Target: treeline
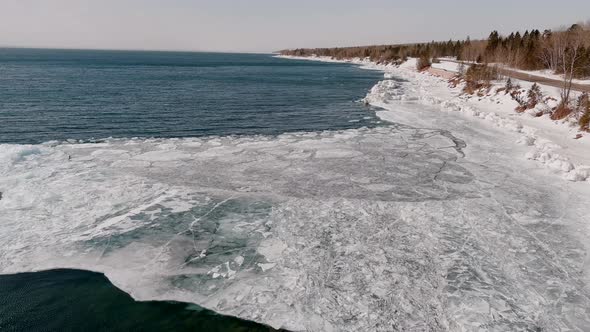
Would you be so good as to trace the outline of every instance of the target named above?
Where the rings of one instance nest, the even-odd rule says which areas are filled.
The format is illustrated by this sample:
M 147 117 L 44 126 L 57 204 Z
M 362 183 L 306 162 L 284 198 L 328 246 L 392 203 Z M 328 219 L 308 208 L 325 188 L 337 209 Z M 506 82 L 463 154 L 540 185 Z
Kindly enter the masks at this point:
M 518 69 L 529 70 L 549 69 L 558 74 L 570 74 L 577 78 L 590 77 L 590 25 L 574 24 L 570 28 L 557 31 L 546 30 L 542 33 L 538 30 L 526 31 L 522 36 L 519 32 L 513 33 L 506 37 L 501 36 L 497 31 L 493 31 L 484 45 L 466 47 L 461 54 L 467 60 L 490 63 L 501 63 Z
M 387 45 L 356 47 L 306 49 L 283 50 L 280 54 L 296 56 L 325 56 L 337 59 L 366 58 L 378 63 L 400 63 L 411 57 L 418 59 L 416 65 L 418 70 L 426 69 L 440 57 L 452 57 L 463 61 L 458 75 L 450 81 L 452 85 L 464 82 L 464 93 L 484 95 L 491 89 L 491 81 L 498 78 L 497 64 L 524 70 L 533 70 L 548 69 L 561 76 L 563 83 L 561 87 L 559 105 L 552 109 L 537 113 L 538 117 L 547 113 L 555 120 L 573 116 L 578 122 L 582 130 L 590 131 L 590 99 L 587 93 L 572 99 L 573 78 L 590 78 L 590 21 L 586 24 L 575 24 L 570 27 L 554 31 L 534 29 L 523 33 L 515 32 L 504 37 L 494 30 L 486 40 L 465 40 L 397 45 Z M 508 79 L 503 90 L 519 103 L 518 112 L 535 108 L 539 102 L 550 97 L 542 95 L 540 88 L 535 84 L 529 91 L 524 91 Z M 466 70 L 464 62 L 468 62 L 469 66 Z
M 284 50 L 280 52 L 282 55 L 301 56 L 312 56 L 314 55 L 331 57 L 338 60 L 356 58 L 368 58 L 372 61 L 379 63 L 396 63 L 405 61 L 409 57 L 420 57 L 424 55 L 428 55 L 432 57 L 460 57 L 465 46 L 465 42 L 470 43 L 470 41 L 454 41 L 450 40 L 447 42 L 436 42 L 412 44 L 394 45 L 363 46 L 359 47 L 323 48 L 304 48 L 289 50 Z
M 298 49 L 281 51 L 282 55 L 305 56 L 327 56 L 337 59 L 360 58 L 366 58 L 379 63 L 397 63 L 405 61 L 409 57 L 435 59 L 439 57 L 454 57 L 460 60 L 481 63 L 498 63 L 525 70 L 549 69 L 558 74 L 564 74 L 577 78 L 583 78 L 590 77 L 590 24 L 574 24 L 569 28 L 555 31 L 534 29 L 523 33 L 514 32 L 507 36 L 500 35 L 497 31 L 493 31 L 487 40 L 470 40 L 469 37 L 465 40 L 397 45 L 388 45 L 333 48 Z

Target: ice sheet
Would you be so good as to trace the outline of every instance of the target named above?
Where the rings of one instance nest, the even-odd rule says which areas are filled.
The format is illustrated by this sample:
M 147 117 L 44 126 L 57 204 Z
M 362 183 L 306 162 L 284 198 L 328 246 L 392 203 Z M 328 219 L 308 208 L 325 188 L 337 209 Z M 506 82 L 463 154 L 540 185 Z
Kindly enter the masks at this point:
M 580 184 L 566 182 L 535 167 L 534 162 L 517 160 L 493 146 L 504 139 L 497 131 L 475 128 L 458 136 L 450 131 L 392 124 L 379 128 L 261 136 L 188 139 L 112 140 L 95 144 L 48 144 L 33 146 L 0 145 L 0 212 L 0 273 L 10 273 L 64 267 L 102 271 L 118 286 L 140 300 L 161 299 L 193 302 L 222 313 L 294 330 L 309 331 L 355 331 L 536 330 L 587 329 L 590 325 L 584 242 L 574 232 L 584 233 L 588 209 L 579 199 L 585 193 Z M 423 109 L 421 105 L 408 103 L 408 114 Z

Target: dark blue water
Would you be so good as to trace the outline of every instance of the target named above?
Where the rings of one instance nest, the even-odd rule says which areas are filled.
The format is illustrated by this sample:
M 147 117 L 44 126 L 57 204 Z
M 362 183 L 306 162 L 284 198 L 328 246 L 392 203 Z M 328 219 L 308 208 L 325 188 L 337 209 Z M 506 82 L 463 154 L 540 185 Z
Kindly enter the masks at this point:
M 307 131 L 371 126 L 375 120 L 362 104 L 358 102 L 379 78 L 381 74 L 344 64 L 334 64 L 278 59 L 270 55 L 155 52 L 0 49 L 0 142 L 21 143 L 38 143 L 51 140 L 80 139 L 86 140 L 113 137 L 177 137 L 240 134 L 275 134 L 290 131 Z
M 4 276 L 0 275 L 0 331 L 7 332 L 34 331 L 52 332 L 75 331 L 97 331 L 112 332 L 143 331 L 147 332 L 176 331 L 233 332 L 265 332 L 276 331 L 269 327 L 235 318 L 218 315 L 213 312 L 192 305 L 175 302 L 136 302 L 128 295 L 115 287 L 101 274 L 75 270 L 54 270 L 48 271 Z

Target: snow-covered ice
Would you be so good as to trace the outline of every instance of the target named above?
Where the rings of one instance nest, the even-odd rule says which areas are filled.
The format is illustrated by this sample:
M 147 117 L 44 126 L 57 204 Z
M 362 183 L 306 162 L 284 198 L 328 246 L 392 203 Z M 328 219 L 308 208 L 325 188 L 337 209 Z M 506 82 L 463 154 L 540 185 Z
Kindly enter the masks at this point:
M 570 183 L 535 170 L 533 162 L 511 160 L 486 143 L 497 138 L 495 131 L 476 131 L 482 141 L 473 146 L 443 130 L 393 125 L 371 129 L 287 134 L 276 137 L 256 137 L 166 140 L 111 140 L 103 144 L 52 144 L 32 146 L 1 146 L 2 155 L 0 217 L 0 271 L 7 273 L 65 267 L 103 271 L 115 284 L 139 299 L 172 299 L 197 303 L 220 312 L 294 330 L 468 330 L 478 326 L 493 330 L 546 328 L 550 330 L 590 326 L 588 295 L 584 270 L 585 246 L 574 233 L 578 227 L 585 233 L 587 208 L 577 199 L 583 192 L 580 184 Z M 179 158 L 158 158 L 158 153 Z
M 590 166 L 590 135 L 580 133 L 577 124 L 571 119 L 560 121 L 551 121 L 548 114 L 538 118 L 535 114 L 556 105 L 538 104 L 531 114 L 525 113 L 519 114 L 514 111 L 518 105 L 510 96 L 499 90 L 501 85 L 494 86 L 488 94 L 481 97 L 461 94 L 461 87 L 450 88 L 446 80 L 414 71 L 415 59 L 411 59 L 399 67 L 380 66 L 388 79 L 380 82 L 373 88 L 366 98 L 367 102 L 384 108 L 392 112 L 404 113 L 400 111 L 407 107 L 405 102 L 412 101 L 422 106 L 418 112 L 423 112 L 430 107 L 442 111 L 444 116 L 436 122 L 430 121 L 425 123 L 436 126 L 465 116 L 489 126 L 497 128 L 506 133 L 517 133 L 515 140 L 506 146 L 506 153 L 512 152 L 514 146 L 520 144 L 530 146 L 523 156 L 536 161 L 559 174 L 564 178 L 571 181 L 590 181 L 587 170 Z M 544 96 L 558 98 L 559 92 L 557 88 L 542 86 Z M 520 84 L 525 93 L 534 83 L 513 80 L 515 84 Z M 582 139 L 574 139 L 579 133 Z M 574 100 L 579 93 L 573 92 Z M 466 126 L 471 126 L 474 121 L 470 121 Z M 462 132 L 464 128 L 457 128 L 458 132 Z

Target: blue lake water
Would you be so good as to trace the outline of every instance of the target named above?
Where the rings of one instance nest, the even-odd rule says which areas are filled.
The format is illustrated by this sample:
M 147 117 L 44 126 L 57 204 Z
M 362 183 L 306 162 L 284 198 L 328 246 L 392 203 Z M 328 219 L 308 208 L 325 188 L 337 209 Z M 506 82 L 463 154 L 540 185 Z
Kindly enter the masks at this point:
M 44 141 L 74 139 L 79 140 L 100 139 L 110 137 L 184 137 L 218 135 L 263 134 L 277 134 L 282 132 L 351 128 L 374 125 L 375 120 L 359 101 L 382 74 L 343 64 L 330 64 L 279 59 L 270 55 L 240 54 L 151 52 L 0 49 L 0 143 L 39 143 Z
M 101 274 L 76 270 L 54 270 L 40 272 L 0 276 L 0 331 L 26 331 L 109 331 L 197 331 L 218 332 L 275 331 L 269 327 L 231 317 L 222 316 L 194 305 L 172 302 L 136 302 L 128 295 L 115 287 Z

